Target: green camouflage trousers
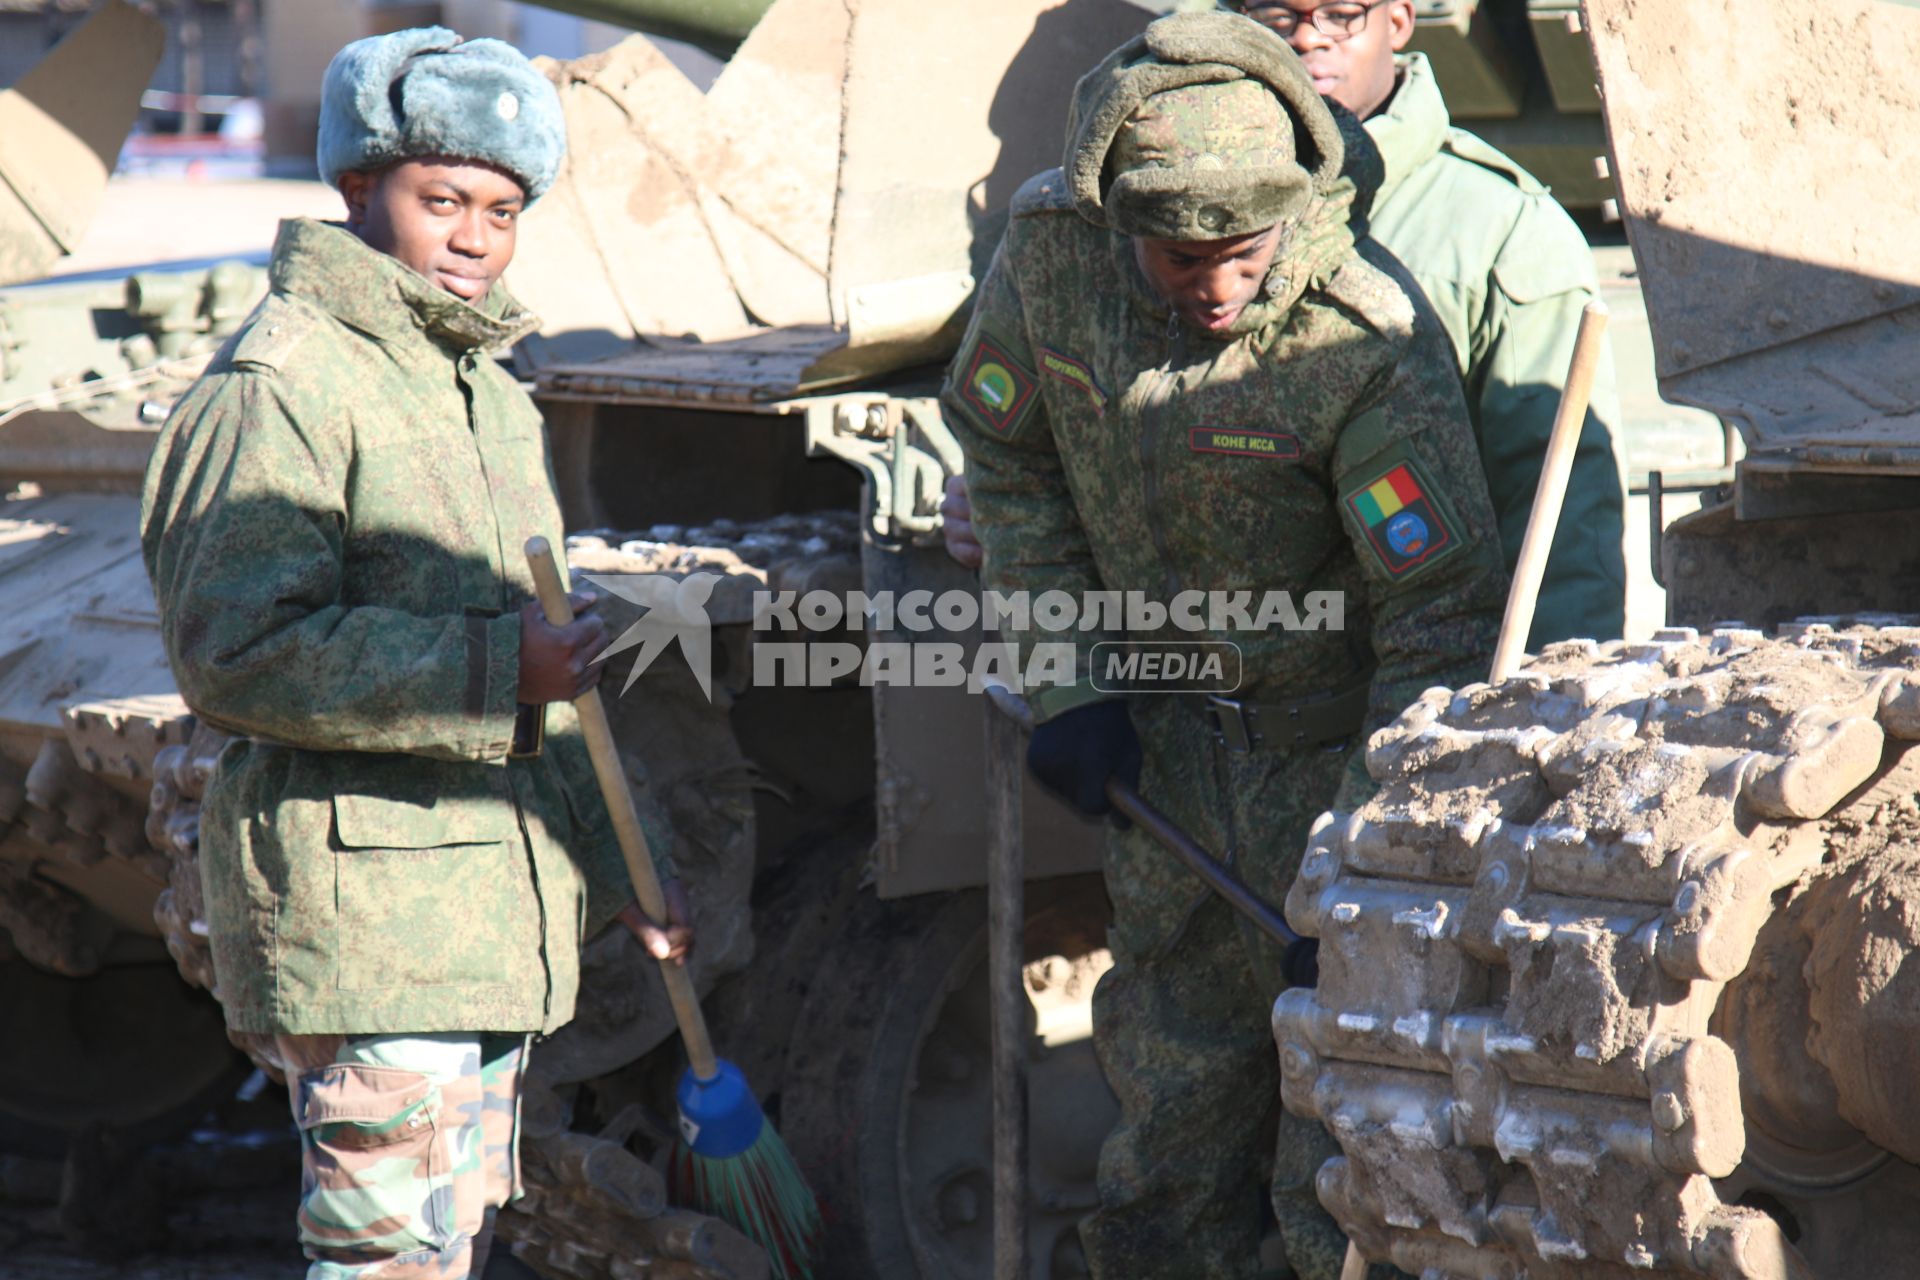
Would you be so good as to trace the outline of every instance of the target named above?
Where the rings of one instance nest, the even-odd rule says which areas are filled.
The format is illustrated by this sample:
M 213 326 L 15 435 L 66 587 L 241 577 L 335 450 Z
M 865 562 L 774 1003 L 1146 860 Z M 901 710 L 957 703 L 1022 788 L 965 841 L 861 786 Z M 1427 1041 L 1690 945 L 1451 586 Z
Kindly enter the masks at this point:
M 1098 1171 L 1100 1206 L 1079 1228 L 1095 1280 L 1246 1280 L 1255 1275 L 1270 1194 L 1292 1266 L 1303 1280 L 1337 1280 L 1344 1256 L 1345 1238 L 1316 1199 L 1311 1174 L 1330 1151 L 1314 1125 L 1281 1116 L 1277 1055 L 1269 1031 L 1272 1001 L 1283 988 L 1282 949 L 1237 915 L 1138 827 L 1110 834 L 1104 872 L 1116 916 L 1108 939 L 1115 963 L 1093 993 L 1094 1042 L 1104 1073 L 1120 1102 L 1121 1119 L 1102 1147 Z M 1140 793 L 1217 857 L 1228 858 L 1255 892 L 1277 906 L 1294 878 L 1314 818 L 1329 806 L 1354 749 L 1231 753 L 1219 747 L 1191 700 L 1141 695 L 1130 702 L 1145 754 Z
M 292 1109 L 302 1137 L 303 1181 L 298 1237 L 311 1264 L 307 1280 L 477 1280 L 484 1268 L 496 1209 L 520 1193 L 518 1163 L 519 1097 L 527 1043 L 526 1036 L 460 1032 L 410 1035 L 276 1037 L 277 1056 L 287 1065 Z

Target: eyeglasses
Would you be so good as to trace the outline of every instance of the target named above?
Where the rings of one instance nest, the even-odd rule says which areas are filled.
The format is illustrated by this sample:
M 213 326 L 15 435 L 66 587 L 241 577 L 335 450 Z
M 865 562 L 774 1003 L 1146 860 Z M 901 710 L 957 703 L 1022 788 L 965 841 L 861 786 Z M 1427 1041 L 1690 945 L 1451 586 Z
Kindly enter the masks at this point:
M 1257 20 L 1283 38 L 1291 38 L 1302 21 L 1309 21 L 1317 31 L 1335 40 L 1344 40 L 1362 32 L 1366 26 L 1370 12 L 1387 0 L 1338 0 L 1334 3 L 1321 4 L 1308 13 L 1302 13 L 1280 0 L 1252 0 L 1243 8 L 1246 15 Z

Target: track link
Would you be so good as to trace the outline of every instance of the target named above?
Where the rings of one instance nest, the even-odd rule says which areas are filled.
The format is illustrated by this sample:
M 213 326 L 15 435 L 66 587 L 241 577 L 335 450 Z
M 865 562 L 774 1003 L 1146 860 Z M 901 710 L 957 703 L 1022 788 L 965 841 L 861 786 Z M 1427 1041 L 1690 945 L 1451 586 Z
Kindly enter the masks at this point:
M 1909 677 L 1920 631 L 1888 628 L 1862 636 L 1804 623 L 1773 639 L 1742 628 L 1662 630 L 1650 643 L 1560 643 L 1502 685 L 1431 690 L 1369 743 L 1368 766 L 1380 789 L 1357 813 L 1322 816 L 1286 905 L 1293 926 L 1321 939 L 1319 988 L 1286 991 L 1272 1012 L 1287 1108 L 1327 1124 L 1344 1152 L 1321 1169 L 1318 1192 L 1364 1253 L 1430 1280 L 1590 1280 L 1654 1275 L 1776 1280 L 1813 1274 L 1766 1213 L 1722 1203 L 1712 1182 L 1740 1166 L 1746 1142 L 1735 1050 L 1707 1029 L 1724 986 L 1743 971 L 1780 890 L 1811 874 L 1824 857 L 1817 820 L 1880 769 L 1885 738 L 1920 738 L 1920 676 Z

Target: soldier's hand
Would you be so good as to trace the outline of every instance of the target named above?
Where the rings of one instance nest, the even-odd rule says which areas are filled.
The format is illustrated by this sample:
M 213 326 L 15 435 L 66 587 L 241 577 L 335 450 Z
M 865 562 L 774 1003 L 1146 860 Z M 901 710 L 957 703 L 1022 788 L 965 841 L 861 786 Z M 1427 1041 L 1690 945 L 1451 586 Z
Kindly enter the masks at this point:
M 945 494 L 940 510 L 943 520 L 943 536 L 946 549 L 951 558 L 967 568 L 979 568 L 983 561 L 983 550 L 974 533 L 970 497 L 965 476 L 956 475 L 946 478 Z
M 1041 784 L 1084 814 L 1095 817 L 1109 814 L 1112 807 L 1104 792 L 1108 778 L 1115 778 L 1137 790 L 1143 763 L 1142 748 L 1125 701 L 1108 700 L 1081 706 L 1036 727 L 1028 744 L 1027 766 Z
M 637 902 L 631 902 L 618 913 L 618 918 L 637 937 L 648 954 L 656 959 L 684 965 L 694 946 L 695 938 L 690 903 L 684 888 L 679 879 L 669 879 L 661 885 L 669 920 L 664 928 L 643 914 Z
M 564 628 L 549 623 L 536 600 L 522 605 L 517 701 L 534 705 L 575 699 L 596 685 L 605 669 L 594 661 L 610 642 L 607 625 L 593 609 L 599 598 L 592 593 L 578 592 L 568 597 L 576 618 Z

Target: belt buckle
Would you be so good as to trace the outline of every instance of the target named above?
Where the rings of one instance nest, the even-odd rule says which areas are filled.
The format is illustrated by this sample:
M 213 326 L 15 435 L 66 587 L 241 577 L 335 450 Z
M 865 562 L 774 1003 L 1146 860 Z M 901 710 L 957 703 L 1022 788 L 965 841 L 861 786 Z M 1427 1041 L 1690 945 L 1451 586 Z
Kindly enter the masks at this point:
M 1242 701 L 1209 694 L 1205 696 L 1204 711 L 1217 743 L 1230 752 L 1249 753 L 1259 741 L 1259 736 L 1252 726 L 1253 713 Z

